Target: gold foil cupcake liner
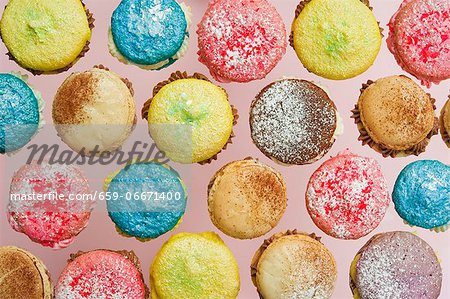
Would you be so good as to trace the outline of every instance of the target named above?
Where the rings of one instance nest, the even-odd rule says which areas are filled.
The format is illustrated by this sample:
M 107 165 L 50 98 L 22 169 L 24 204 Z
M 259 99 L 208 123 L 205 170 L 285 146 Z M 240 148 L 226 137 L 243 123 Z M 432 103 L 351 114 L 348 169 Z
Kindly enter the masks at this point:
M 203 80 L 209 82 L 211 82 L 207 77 L 202 74 L 198 73 L 194 73 L 193 75 L 188 75 L 187 72 L 176 71 L 170 75 L 169 79 L 166 80 L 159 83 L 154 87 L 153 92 L 152 98 L 149 99 L 145 102 L 141 111 L 141 115 L 143 119 L 148 120 L 148 112 L 152 101 L 154 96 L 165 86 L 175 81 L 182 79 L 194 79 Z M 235 136 L 234 131 L 232 130 L 229 138 L 221 150 L 217 153 L 208 159 L 196 163 L 201 165 L 210 164 L 212 161 L 217 160 L 219 154 L 227 148 L 229 144 L 233 143 L 233 139 Z M 234 106 L 230 104 L 232 110 L 233 118 L 233 126 L 236 125 L 239 118 L 238 111 Z M 228 100 L 228 94 L 225 89 L 221 88 L 226 94 Z
M 362 122 L 358 102 L 353 110 L 351 110 L 352 114 L 351 118 L 353 118 L 360 134 L 358 140 L 362 142 L 362 145 L 368 145 L 377 152 L 381 153 L 385 157 L 392 157 L 392 158 L 404 156 L 413 155 L 417 156 L 425 151 L 429 143 L 432 136 L 438 134 L 439 126 L 439 121 L 436 116 L 434 120 L 434 124 L 432 129 L 425 138 L 417 144 L 405 150 L 398 150 L 389 148 L 385 145 L 376 143 L 370 136 L 368 132 L 365 128 Z M 369 79 L 366 84 L 365 82 L 360 90 L 361 94 L 371 85 L 375 82 Z M 428 94 L 427 94 L 433 106 L 434 111 L 436 108 L 435 103 L 436 101 Z

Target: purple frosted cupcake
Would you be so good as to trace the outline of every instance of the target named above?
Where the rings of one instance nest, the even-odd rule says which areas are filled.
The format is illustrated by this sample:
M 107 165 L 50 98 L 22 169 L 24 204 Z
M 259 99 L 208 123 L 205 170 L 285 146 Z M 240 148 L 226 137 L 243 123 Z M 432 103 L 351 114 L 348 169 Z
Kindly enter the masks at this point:
M 442 270 L 437 257 L 432 248 L 423 240 L 417 236 L 411 233 L 398 231 L 378 234 L 371 238 L 360 250 L 353 261 L 350 270 L 350 286 L 354 294 L 354 298 L 369 299 L 402 298 L 411 298 L 434 299 L 438 298 L 441 290 L 442 282 Z

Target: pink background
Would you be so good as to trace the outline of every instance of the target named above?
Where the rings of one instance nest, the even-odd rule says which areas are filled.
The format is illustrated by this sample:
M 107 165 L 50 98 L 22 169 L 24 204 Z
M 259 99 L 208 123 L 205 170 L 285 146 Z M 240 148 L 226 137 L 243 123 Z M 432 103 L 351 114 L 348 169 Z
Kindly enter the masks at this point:
M 380 162 L 391 190 L 399 171 L 407 164 L 419 158 L 413 157 L 394 159 L 384 158 L 366 146 L 362 146 L 357 140 L 358 132 L 350 117 L 350 111 L 356 103 L 361 85 L 368 80 L 403 73 L 388 50 L 384 39 L 381 51 L 374 66 L 358 77 L 344 81 L 325 80 L 307 72 L 298 60 L 293 50 L 289 47 L 284 58 L 266 79 L 245 84 L 221 84 L 229 93 L 231 103 L 238 108 L 241 118 L 235 129 L 236 136 L 232 145 L 220 155 L 218 160 L 207 166 L 194 165 L 192 169 L 192 190 L 189 196 L 189 205 L 183 222 L 177 230 L 147 243 L 120 237 L 102 206 L 93 213 L 89 226 L 77 238 L 74 244 L 65 250 L 54 251 L 33 243 L 27 237 L 12 230 L 4 217 L 0 217 L 0 244 L 5 245 L 16 245 L 27 249 L 43 259 L 48 266 L 54 280 L 58 278 L 70 254 L 79 250 L 85 251 L 100 248 L 134 250 L 141 260 L 145 278 L 148 284 L 148 269 L 155 254 L 162 244 L 174 233 L 216 231 L 231 249 L 239 263 L 241 278 L 241 289 L 239 298 L 258 298 L 250 279 L 249 265 L 254 252 L 265 238 L 276 232 L 295 228 L 320 235 L 324 244 L 333 252 L 338 266 L 338 279 L 333 298 L 352 298 L 348 285 L 348 271 L 350 263 L 358 249 L 375 233 L 396 230 L 414 231 L 434 248 L 442 261 L 444 280 L 441 298 L 450 298 L 450 267 L 449 232 L 439 234 L 405 225 L 397 215 L 392 205 L 380 226 L 370 235 L 357 241 L 337 240 L 327 236 L 314 225 L 306 211 L 304 200 L 305 187 L 310 176 L 323 160 L 308 166 L 285 167 L 275 164 L 261 154 L 251 141 L 248 120 L 249 105 L 256 94 L 267 84 L 284 76 L 293 76 L 318 82 L 327 86 L 344 120 L 345 134 L 338 139 L 327 157 L 347 148 L 361 155 L 374 157 Z M 206 188 L 211 176 L 225 163 L 246 157 L 253 156 L 281 171 L 286 181 L 289 201 L 287 210 L 280 224 L 264 237 L 246 241 L 236 240 L 224 235 L 213 226 L 208 216 L 206 200 Z M 56 75 L 30 77 L 30 83 L 42 92 L 47 105 L 45 112 L 47 122 L 51 123 L 51 103 L 57 88 L 70 72 L 86 70 L 96 64 L 104 64 L 133 82 L 138 110 L 150 95 L 154 85 L 168 77 L 171 72 L 178 70 L 208 74 L 208 70 L 197 61 L 197 37 L 195 33 L 196 26 L 207 6 L 208 0 L 185 0 L 192 7 L 193 15 L 189 52 L 185 57 L 170 67 L 161 71 L 152 72 L 121 64 L 107 52 L 107 32 L 112 12 L 119 2 L 118 0 L 85 0 L 86 4 L 96 19 L 90 50 L 70 71 Z M 400 4 L 401 0 L 372 0 L 375 14 L 387 34 L 387 23 Z M 421 155 L 419 159 L 437 159 L 450 165 L 450 150 L 446 148 L 440 137 L 436 136 L 432 140 L 427 152 Z M 289 29 L 298 0 L 271 0 L 282 15 L 287 28 Z M 428 90 L 436 100 L 439 112 L 449 93 L 450 80 Z M 0 55 L 1 72 L 18 71 L 26 73 L 4 55 Z M 0 212 L 3 216 L 10 177 L 6 176 L 1 187 L 5 199 L 0 208 Z M 102 177 L 92 183 L 93 188 L 99 189 Z M 8 1 L 0 0 L 1 12 Z M 6 48 L 1 43 L 0 53 L 6 53 Z M 0 157 L 1 164 L 8 157 Z M 141 136 L 141 140 L 148 140 L 146 136 Z M 146 123 L 139 119 L 140 124 Z

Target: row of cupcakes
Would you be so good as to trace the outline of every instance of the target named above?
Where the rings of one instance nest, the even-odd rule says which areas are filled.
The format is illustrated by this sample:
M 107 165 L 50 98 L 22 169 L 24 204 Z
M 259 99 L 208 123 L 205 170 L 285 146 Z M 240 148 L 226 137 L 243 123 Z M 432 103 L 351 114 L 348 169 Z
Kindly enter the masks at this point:
M 139 259 L 134 252 L 124 250 L 118 251 L 101 249 L 72 254 L 54 287 L 48 271 L 41 260 L 26 250 L 11 246 L 0 247 L 0 273 L 8 273 L 8 279 L 1 282 L 0 294 L 2 298 L 51 299 L 85 298 L 127 298 L 134 299 L 163 298 L 237 298 L 240 288 L 240 276 L 238 266 L 233 254 L 217 234 L 210 232 L 200 233 L 180 233 L 173 236 L 165 243 L 156 255 L 150 268 L 150 291 L 145 283 Z M 392 297 L 437 299 L 440 294 L 443 277 L 441 266 L 435 252 L 423 239 L 409 232 L 396 231 L 376 234 L 359 250 L 349 268 L 349 285 L 355 298 L 383 299 Z M 332 253 L 315 234 L 308 234 L 293 230 L 278 233 L 267 239 L 255 253 L 251 263 L 250 275 L 260 297 L 265 299 L 298 298 L 331 298 L 337 279 L 336 263 Z
M 285 24 L 274 6 L 266 0 L 211 0 L 198 26 L 199 60 L 209 68 L 213 77 L 220 82 L 245 82 L 264 78 L 277 64 L 286 52 L 287 40 Z M 367 0 L 302 0 L 296 10 L 289 41 L 306 69 L 311 72 L 328 79 L 342 80 L 354 77 L 366 71 L 375 61 L 381 47 L 382 31 Z M 60 72 L 68 69 L 88 51 L 94 22 L 92 14 L 80 0 L 48 1 L 11 0 L 6 7 L 0 23 L 0 32 L 11 59 L 35 74 Z M 191 16 L 190 8 L 173 0 L 122 0 L 112 14 L 109 32 L 109 51 L 122 62 L 146 69 L 157 70 L 167 67 L 183 56 L 187 49 Z M 445 0 L 433 0 L 425 3 L 421 0 L 405 0 L 388 24 L 389 30 L 388 47 L 401 67 L 428 86 L 450 78 L 449 37 L 450 4 Z
M 18 168 L 11 180 L 7 217 L 13 229 L 26 235 L 33 241 L 47 247 L 56 249 L 68 247 L 88 224 L 94 205 L 99 202 L 106 202 L 107 211 L 118 233 L 125 237 L 132 237 L 144 242 L 154 239 L 177 228 L 185 213 L 188 199 L 186 186 L 178 172 L 166 164 L 154 161 L 135 161 L 105 178 L 103 192 L 92 191 L 87 178 L 80 169 L 73 165 L 62 165 L 36 161 Z M 347 150 L 325 161 L 310 177 L 305 193 L 306 209 L 316 226 L 329 236 L 345 240 L 359 239 L 371 233 L 382 221 L 392 200 L 397 212 L 406 224 L 439 232 L 447 230 L 450 224 L 450 167 L 436 160 L 420 160 L 407 165 L 398 176 L 391 197 L 380 166 L 375 159 L 355 155 Z M 238 239 L 253 239 L 265 235 L 278 225 L 286 210 L 288 203 L 286 185 L 282 176 L 277 170 L 254 159 L 248 158 L 229 163 L 218 170 L 210 181 L 207 191 L 207 205 L 211 222 L 226 235 Z
M 233 128 L 239 117 L 236 109 L 231 105 L 226 91 L 199 73 L 174 72 L 167 81 L 159 82 L 154 88 L 152 96 L 143 106 L 141 116 L 149 123 L 149 132 L 159 149 L 175 162 L 208 164 L 232 142 Z M 325 156 L 343 130 L 342 120 L 329 93 L 316 83 L 294 78 L 285 78 L 274 82 L 263 88 L 250 105 L 249 122 L 252 140 L 259 150 L 272 160 L 284 165 L 301 165 L 313 163 Z M 113 152 L 121 147 L 131 134 L 137 122 L 134 94 L 131 82 L 99 64 L 91 70 L 71 74 L 58 89 L 52 105 L 52 118 L 59 136 L 73 151 L 86 155 L 97 155 Z M 364 83 L 358 101 L 352 114 L 360 134 L 359 140 L 368 145 L 385 157 L 399 157 L 423 153 L 431 139 L 440 129 L 443 140 L 450 148 L 450 100 L 443 106 L 440 119 L 435 114 L 435 100 L 410 78 L 401 75 L 386 77 Z M 43 124 L 43 101 L 40 93 L 28 85 L 26 77 L 16 74 L 0 74 L 0 100 L 3 130 L 0 134 L 0 152 L 5 153 L 18 151 L 29 142 Z

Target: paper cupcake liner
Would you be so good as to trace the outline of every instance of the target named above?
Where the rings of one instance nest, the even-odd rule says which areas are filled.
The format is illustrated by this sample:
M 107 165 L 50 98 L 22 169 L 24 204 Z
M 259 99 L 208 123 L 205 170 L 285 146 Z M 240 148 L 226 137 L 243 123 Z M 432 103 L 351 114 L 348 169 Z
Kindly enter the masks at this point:
M 9 51 L 6 54 L 10 60 L 14 61 L 24 69 L 28 71 L 34 75 L 51 74 L 56 74 L 64 72 L 70 69 L 80 59 L 86 55 L 86 54 L 90 49 L 89 44 L 90 46 L 90 41 L 88 40 L 85 44 L 83 49 L 82 50 L 75 59 L 75 60 L 65 67 L 55 70 L 46 72 L 32 69 L 22 66 L 14 57 Z M 95 26 L 95 19 L 89 9 L 88 9 L 83 1 L 81 1 L 82 4 L 85 10 L 85 11 L 87 18 L 89 27 L 92 33 L 92 30 Z M 0 37 L 1 39 L 1 35 L 0 33 Z
M 141 114 L 142 118 L 148 121 L 148 111 L 154 96 L 165 86 L 175 81 L 182 79 L 190 79 L 190 78 L 207 81 L 207 82 L 211 82 L 207 77 L 202 74 L 198 73 L 194 73 L 193 75 L 188 75 L 187 72 L 175 71 L 177 72 L 172 73 L 168 80 L 163 81 L 159 83 L 154 87 L 153 92 L 152 98 L 148 99 L 144 104 L 143 109 L 142 107 Z M 219 154 L 226 149 L 228 145 L 233 143 L 232 139 L 235 137 L 234 131 L 232 130 L 229 138 L 225 144 L 220 151 L 208 159 L 196 163 L 203 165 L 208 164 L 217 159 Z M 237 109 L 232 105 L 230 104 L 232 110 L 233 118 L 233 127 L 237 124 L 239 117 Z M 228 99 L 228 95 L 225 89 L 221 88 L 226 94 Z
M 98 250 L 107 251 L 117 253 L 121 255 L 127 259 L 128 260 L 132 262 L 140 274 L 141 279 L 144 284 L 145 290 L 145 297 L 146 299 L 150 299 L 150 291 L 148 287 L 145 282 L 142 270 L 141 264 L 138 257 L 137 256 L 134 252 L 135 251 L 118 250 L 100 249 L 96 249 Z M 70 258 L 67 261 L 67 263 L 73 262 L 76 258 L 84 254 L 91 252 L 92 251 L 78 251 L 78 252 L 70 254 Z
M 310 237 L 315 240 L 321 243 L 321 237 L 319 237 L 314 233 L 309 234 L 304 232 L 299 231 L 296 229 L 292 230 L 288 230 L 285 232 L 280 232 L 275 234 L 268 239 L 265 239 L 255 254 L 251 262 L 250 269 L 252 282 L 255 287 L 257 287 L 256 278 L 257 270 L 257 266 L 261 257 L 263 253 L 268 247 L 271 244 L 276 240 L 282 237 L 292 235 L 301 235 Z M 264 299 L 264 297 L 258 292 L 260 299 Z
M 294 21 L 296 20 L 307 4 L 311 2 L 313 0 L 302 0 L 298 5 L 295 11 L 295 14 Z M 293 30 L 291 30 L 289 38 L 289 43 L 291 47 L 295 50 L 294 46 L 293 35 Z M 369 0 L 359 0 L 364 4 L 371 10 L 373 10 L 373 7 L 370 6 Z M 380 31 L 382 38 L 384 37 L 383 31 L 385 30 L 380 26 L 380 22 L 378 20 L 377 24 L 378 23 Z
M 427 229 L 429 230 L 438 233 L 447 231 L 450 227 L 450 223 L 448 223 L 446 224 L 438 227 Z M 403 220 L 404 224 L 405 224 L 413 228 L 419 227 L 418 226 L 411 224 L 405 220 Z
M 360 135 L 358 138 L 362 143 L 362 145 L 369 145 L 371 148 L 380 153 L 385 157 L 393 157 L 391 158 L 413 155 L 417 156 L 425 151 L 429 143 L 432 136 L 438 134 L 439 126 L 439 121 L 437 117 L 435 117 L 434 124 L 432 129 L 427 135 L 424 139 L 417 144 L 405 150 L 398 150 L 389 148 L 385 145 L 376 143 L 370 136 L 364 126 L 362 122 L 358 104 L 357 103 L 352 111 L 351 109 L 352 114 L 351 119 L 352 117 L 357 125 Z M 362 87 L 360 90 L 361 94 L 372 84 L 375 82 L 369 79 Z M 436 109 L 435 100 L 428 94 L 430 100 L 433 105 L 434 110 Z
M 448 101 L 444 106 L 444 107 L 441 112 L 440 119 L 440 127 L 441 135 L 443 140 L 450 149 L 450 132 L 447 131 L 445 127 L 444 120 L 444 113 L 446 109 L 447 105 L 450 106 L 450 95 Z

